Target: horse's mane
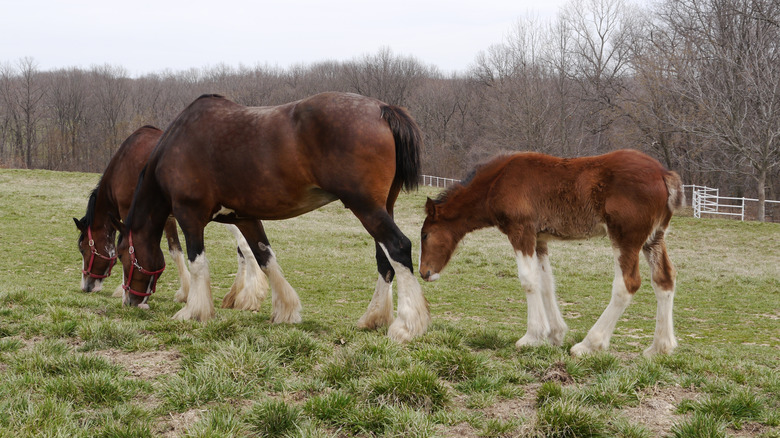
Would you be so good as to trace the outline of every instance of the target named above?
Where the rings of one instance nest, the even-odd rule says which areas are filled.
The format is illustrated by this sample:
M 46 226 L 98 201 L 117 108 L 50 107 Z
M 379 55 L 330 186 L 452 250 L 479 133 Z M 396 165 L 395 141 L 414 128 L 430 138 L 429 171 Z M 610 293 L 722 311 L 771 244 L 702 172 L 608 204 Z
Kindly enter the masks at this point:
M 445 203 L 456 193 L 468 186 L 479 172 L 490 164 L 510 154 L 502 154 L 485 161 L 479 163 L 470 170 L 463 179 L 441 192 L 434 201 L 437 204 Z
M 92 191 L 90 195 L 88 200 L 87 209 L 85 215 L 80 222 L 85 226 L 91 226 L 94 222 L 95 208 L 98 192 L 100 185 L 98 184 Z

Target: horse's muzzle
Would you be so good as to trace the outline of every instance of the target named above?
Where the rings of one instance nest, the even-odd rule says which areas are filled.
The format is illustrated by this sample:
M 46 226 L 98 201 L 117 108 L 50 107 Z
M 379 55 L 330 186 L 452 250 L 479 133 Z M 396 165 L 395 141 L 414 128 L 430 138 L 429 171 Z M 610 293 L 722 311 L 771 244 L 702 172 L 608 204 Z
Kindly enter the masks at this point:
M 431 282 L 438 280 L 440 278 L 440 274 L 438 273 L 432 273 L 432 271 L 428 270 L 428 271 L 420 273 L 422 278 L 426 281 Z

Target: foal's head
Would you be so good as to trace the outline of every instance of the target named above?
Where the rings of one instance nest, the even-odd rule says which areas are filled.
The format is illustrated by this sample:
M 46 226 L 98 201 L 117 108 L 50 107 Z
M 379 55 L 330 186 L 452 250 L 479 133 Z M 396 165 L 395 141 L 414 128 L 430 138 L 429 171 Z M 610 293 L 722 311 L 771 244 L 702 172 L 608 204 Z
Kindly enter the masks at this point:
M 429 198 L 426 203 L 426 217 L 421 232 L 421 255 L 419 267 L 421 277 L 427 281 L 434 281 L 438 279 L 441 271 L 449 261 L 463 235 L 456 230 L 454 218 L 450 218 L 443 212 L 440 204 Z

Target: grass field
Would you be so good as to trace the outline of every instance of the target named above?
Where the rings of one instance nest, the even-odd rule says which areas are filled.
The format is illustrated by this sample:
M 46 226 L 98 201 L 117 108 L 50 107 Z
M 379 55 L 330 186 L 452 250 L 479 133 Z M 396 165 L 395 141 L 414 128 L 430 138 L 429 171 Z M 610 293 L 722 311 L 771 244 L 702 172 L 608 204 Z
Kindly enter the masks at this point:
M 655 300 L 643 260 L 643 285 L 618 326 L 609 351 L 580 358 L 569 357 L 568 349 L 584 335 L 607 304 L 614 271 L 607 239 L 551 244 L 550 251 L 563 313 L 571 329 L 563 347 L 546 346 L 517 350 L 513 344 L 525 331 L 525 296 L 520 291 L 512 249 L 498 230 L 484 230 L 468 236 L 438 282 L 421 285 L 431 306 L 433 323 L 426 335 L 404 346 L 388 341 L 385 330 L 363 332 L 354 327 L 370 300 L 375 283 L 374 244 L 355 218 L 338 202 L 296 219 L 266 223 L 269 238 L 288 279 L 301 296 L 303 322 L 296 325 L 269 325 L 270 300 L 256 313 L 217 309 L 217 317 L 205 324 L 170 320 L 182 304 L 171 301 L 178 284 L 170 261 L 147 311 L 124 307 L 110 294 L 122 278 L 118 268 L 100 293 L 85 294 L 79 290 L 80 260 L 72 217 L 83 217 L 88 194 L 98 181 L 99 175 L 0 169 L 0 437 L 241 437 L 245 436 L 534 437 L 616 436 L 621 437 L 779 437 L 780 429 L 780 225 L 675 217 L 666 241 L 679 274 L 674 318 L 680 348 L 672 356 L 644 359 L 640 352 L 650 344 L 654 328 Z M 234 243 L 222 225 L 207 227 L 206 251 L 209 258 L 215 306 L 229 290 L 236 268 Z M 400 227 L 413 240 L 416 260 L 425 196 L 435 196 L 436 190 L 427 188 L 400 197 L 395 214 Z

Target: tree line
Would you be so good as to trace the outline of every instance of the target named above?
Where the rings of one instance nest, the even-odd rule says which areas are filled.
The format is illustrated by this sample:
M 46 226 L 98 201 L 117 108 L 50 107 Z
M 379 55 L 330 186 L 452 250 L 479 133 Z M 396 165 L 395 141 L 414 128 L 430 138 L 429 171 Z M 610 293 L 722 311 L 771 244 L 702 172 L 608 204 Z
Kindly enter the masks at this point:
M 645 151 L 680 173 L 687 184 L 707 185 L 735 195 L 777 200 L 780 192 L 780 3 L 775 0 L 664 0 L 642 9 L 623 0 L 572 0 L 553 20 L 543 21 L 533 17 L 520 17 L 503 40 L 477 54 L 466 72 L 446 73 L 414 57 L 398 54 L 386 48 L 345 61 L 326 61 L 283 68 L 265 65 L 252 67 L 222 65 L 176 72 L 162 71 L 131 78 L 123 67 L 111 65 L 41 71 L 32 57 L 0 64 L 0 166 L 100 172 L 123 140 L 139 126 L 150 124 L 164 129 L 192 100 L 205 93 L 218 93 L 250 107 L 281 104 L 324 91 L 350 91 L 407 107 L 424 131 L 423 167 L 426 174 L 458 178 L 479 162 L 501 151 L 536 151 L 570 157 L 596 154 L 627 147 Z M 764 217 L 763 202 L 759 202 L 759 219 Z

